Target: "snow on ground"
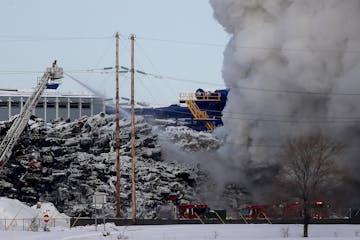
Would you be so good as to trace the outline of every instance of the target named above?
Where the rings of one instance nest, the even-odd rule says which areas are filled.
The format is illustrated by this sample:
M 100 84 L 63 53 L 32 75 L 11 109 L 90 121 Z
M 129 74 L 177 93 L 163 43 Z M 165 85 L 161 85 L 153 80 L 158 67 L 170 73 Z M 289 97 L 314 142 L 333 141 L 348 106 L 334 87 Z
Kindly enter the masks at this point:
M 43 225 L 44 216 L 46 213 L 49 217 L 49 226 L 54 226 L 55 225 L 61 227 L 69 227 L 70 223 L 70 218 L 64 214 L 59 213 L 59 212 L 52 203 L 40 203 L 32 207 L 30 207 L 19 201 L 15 199 L 11 199 L 4 197 L 0 197 L 0 230 L 24 230 L 37 229 Z
M 0 240 L 42 240 L 46 239 L 57 240 L 69 240 L 73 239 L 82 240 L 96 240 L 100 239 L 117 240 L 123 239 L 136 240 L 203 240 L 217 239 L 221 240 L 254 239 L 281 239 L 287 237 L 293 239 L 301 239 L 302 231 L 302 225 L 282 225 L 257 224 L 244 225 L 246 224 L 208 225 L 187 225 L 183 224 L 175 225 L 147 226 L 116 226 L 112 224 L 106 224 L 105 229 L 103 225 L 99 225 L 96 232 L 95 226 L 78 227 L 70 229 L 68 216 L 59 213 L 52 203 L 43 203 L 30 207 L 17 200 L 0 197 Z M 310 239 L 315 239 L 319 238 L 328 239 L 360 239 L 360 225 L 311 225 L 309 229 Z M 46 212 L 50 217 L 49 232 L 43 232 L 44 221 L 43 216 Z M 29 225 L 32 221 L 24 221 L 21 219 L 35 220 L 35 226 L 31 227 Z M 56 219 L 56 224 L 51 223 L 52 218 Z M 25 230 L 34 230 L 32 231 L 23 231 Z M 19 219 L 13 221 L 14 218 Z M 7 222 L 3 221 L 7 218 Z
M 281 239 L 285 238 L 294 239 L 301 239 L 302 229 L 302 225 L 270 225 L 262 224 L 238 225 L 234 224 L 222 225 L 172 225 L 150 226 L 122 226 L 118 227 L 107 223 L 105 232 L 102 226 L 98 226 L 98 231 L 96 231 L 94 226 L 80 227 L 69 230 L 62 228 L 54 229 L 50 232 L 33 232 L 11 231 L 0 231 L 0 239 L 15 240 L 41 240 L 45 239 L 58 240 L 69 240 L 73 239 L 82 240 L 96 240 L 100 239 L 117 240 L 121 239 L 136 240 L 208 240 L 212 239 L 225 240 L 252 239 Z M 310 237 L 307 239 L 336 239 L 340 240 L 347 239 L 360 239 L 360 225 L 311 225 L 309 229 Z M 110 234 L 104 237 L 104 232 Z

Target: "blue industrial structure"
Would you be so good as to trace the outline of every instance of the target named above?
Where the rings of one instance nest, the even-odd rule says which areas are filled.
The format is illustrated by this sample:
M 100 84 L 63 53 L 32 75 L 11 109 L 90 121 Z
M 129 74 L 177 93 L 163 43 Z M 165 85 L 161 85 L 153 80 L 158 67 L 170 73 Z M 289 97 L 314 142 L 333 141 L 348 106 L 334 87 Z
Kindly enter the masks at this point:
M 193 98 L 185 98 L 180 97 L 180 103 L 186 103 L 187 106 L 178 105 L 178 104 L 171 105 L 167 107 L 161 107 L 157 108 L 149 107 L 135 108 L 136 115 L 140 115 L 144 116 L 146 120 L 161 119 L 167 119 L 174 120 L 178 123 L 189 127 L 195 130 L 200 131 L 213 130 L 208 127 L 207 124 L 210 124 L 214 126 L 214 129 L 217 126 L 223 125 L 222 118 L 222 112 L 226 104 L 229 89 L 217 90 L 213 92 L 206 92 L 199 88 L 195 93 L 187 96 L 193 96 Z M 188 103 L 189 101 L 194 103 L 198 106 L 198 111 L 205 113 L 206 117 L 197 117 L 195 113 L 192 110 Z M 108 106 L 106 112 L 109 113 L 114 113 L 114 108 Z

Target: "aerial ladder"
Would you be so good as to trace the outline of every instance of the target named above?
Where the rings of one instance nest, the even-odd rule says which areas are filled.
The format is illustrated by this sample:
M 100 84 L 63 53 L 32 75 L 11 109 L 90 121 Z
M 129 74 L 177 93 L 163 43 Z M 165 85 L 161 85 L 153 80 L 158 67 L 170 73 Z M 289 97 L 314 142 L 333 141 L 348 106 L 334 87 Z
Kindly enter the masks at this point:
M 17 143 L 28 122 L 30 119 L 33 110 L 36 106 L 42 94 L 47 87 L 49 80 L 52 81 L 63 78 L 63 69 L 57 66 L 57 62 L 56 59 L 53 63 L 51 68 L 47 68 L 43 75 L 39 81 L 33 93 L 27 100 L 19 115 L 16 118 L 1 143 L 0 148 L 0 172 L 2 171 L 5 165 L 9 159 L 12 153 L 13 148 Z
M 221 97 L 221 93 L 214 93 L 198 92 L 196 93 L 181 93 L 180 96 L 180 103 L 186 103 L 187 106 L 190 111 L 194 117 L 195 120 L 200 120 L 204 121 L 205 126 L 209 131 L 213 131 L 216 127 L 209 117 L 206 111 L 201 110 L 197 104 L 196 101 L 205 101 L 209 102 L 214 101 L 220 101 Z

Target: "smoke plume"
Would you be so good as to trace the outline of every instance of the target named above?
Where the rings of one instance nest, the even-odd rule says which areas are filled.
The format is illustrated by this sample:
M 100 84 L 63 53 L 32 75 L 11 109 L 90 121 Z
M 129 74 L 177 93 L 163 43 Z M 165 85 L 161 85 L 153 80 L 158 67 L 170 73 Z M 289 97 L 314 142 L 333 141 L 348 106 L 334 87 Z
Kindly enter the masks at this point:
M 275 154 L 287 138 L 303 134 L 320 131 L 345 143 L 348 147 L 346 155 L 341 157 L 339 164 L 349 171 L 355 178 L 359 178 L 360 162 L 358 158 L 360 151 L 356 148 L 359 144 L 360 130 L 359 126 L 360 114 L 359 76 L 360 62 L 360 0 L 210 0 L 216 18 L 229 34 L 231 38 L 224 53 L 223 76 L 226 85 L 230 90 L 227 106 L 224 110 L 224 127 L 218 130 L 227 135 L 227 142 L 219 153 L 226 165 L 239 170 L 237 174 L 245 174 L 249 166 L 263 165 L 274 160 Z M 228 174 L 230 180 L 235 177 Z

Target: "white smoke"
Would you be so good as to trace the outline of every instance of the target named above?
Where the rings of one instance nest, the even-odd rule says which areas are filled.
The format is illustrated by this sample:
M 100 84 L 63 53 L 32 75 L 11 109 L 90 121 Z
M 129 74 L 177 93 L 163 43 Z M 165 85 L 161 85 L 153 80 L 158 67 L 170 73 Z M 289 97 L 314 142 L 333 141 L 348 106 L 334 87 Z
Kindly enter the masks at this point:
M 271 153 L 278 151 L 277 147 L 289 137 L 307 132 L 320 130 L 337 137 L 349 145 L 354 145 L 355 141 L 359 142 L 360 131 L 358 127 L 360 114 L 359 78 L 360 64 L 360 0 L 210 0 L 216 18 L 232 36 L 224 54 L 223 78 L 230 91 L 224 117 L 224 131 L 228 134 L 227 143 L 221 150 L 223 160 L 240 170 L 246 165 L 262 163 L 272 158 Z M 347 164 L 354 164 L 350 159 Z M 359 163 L 355 169 L 359 170 Z

